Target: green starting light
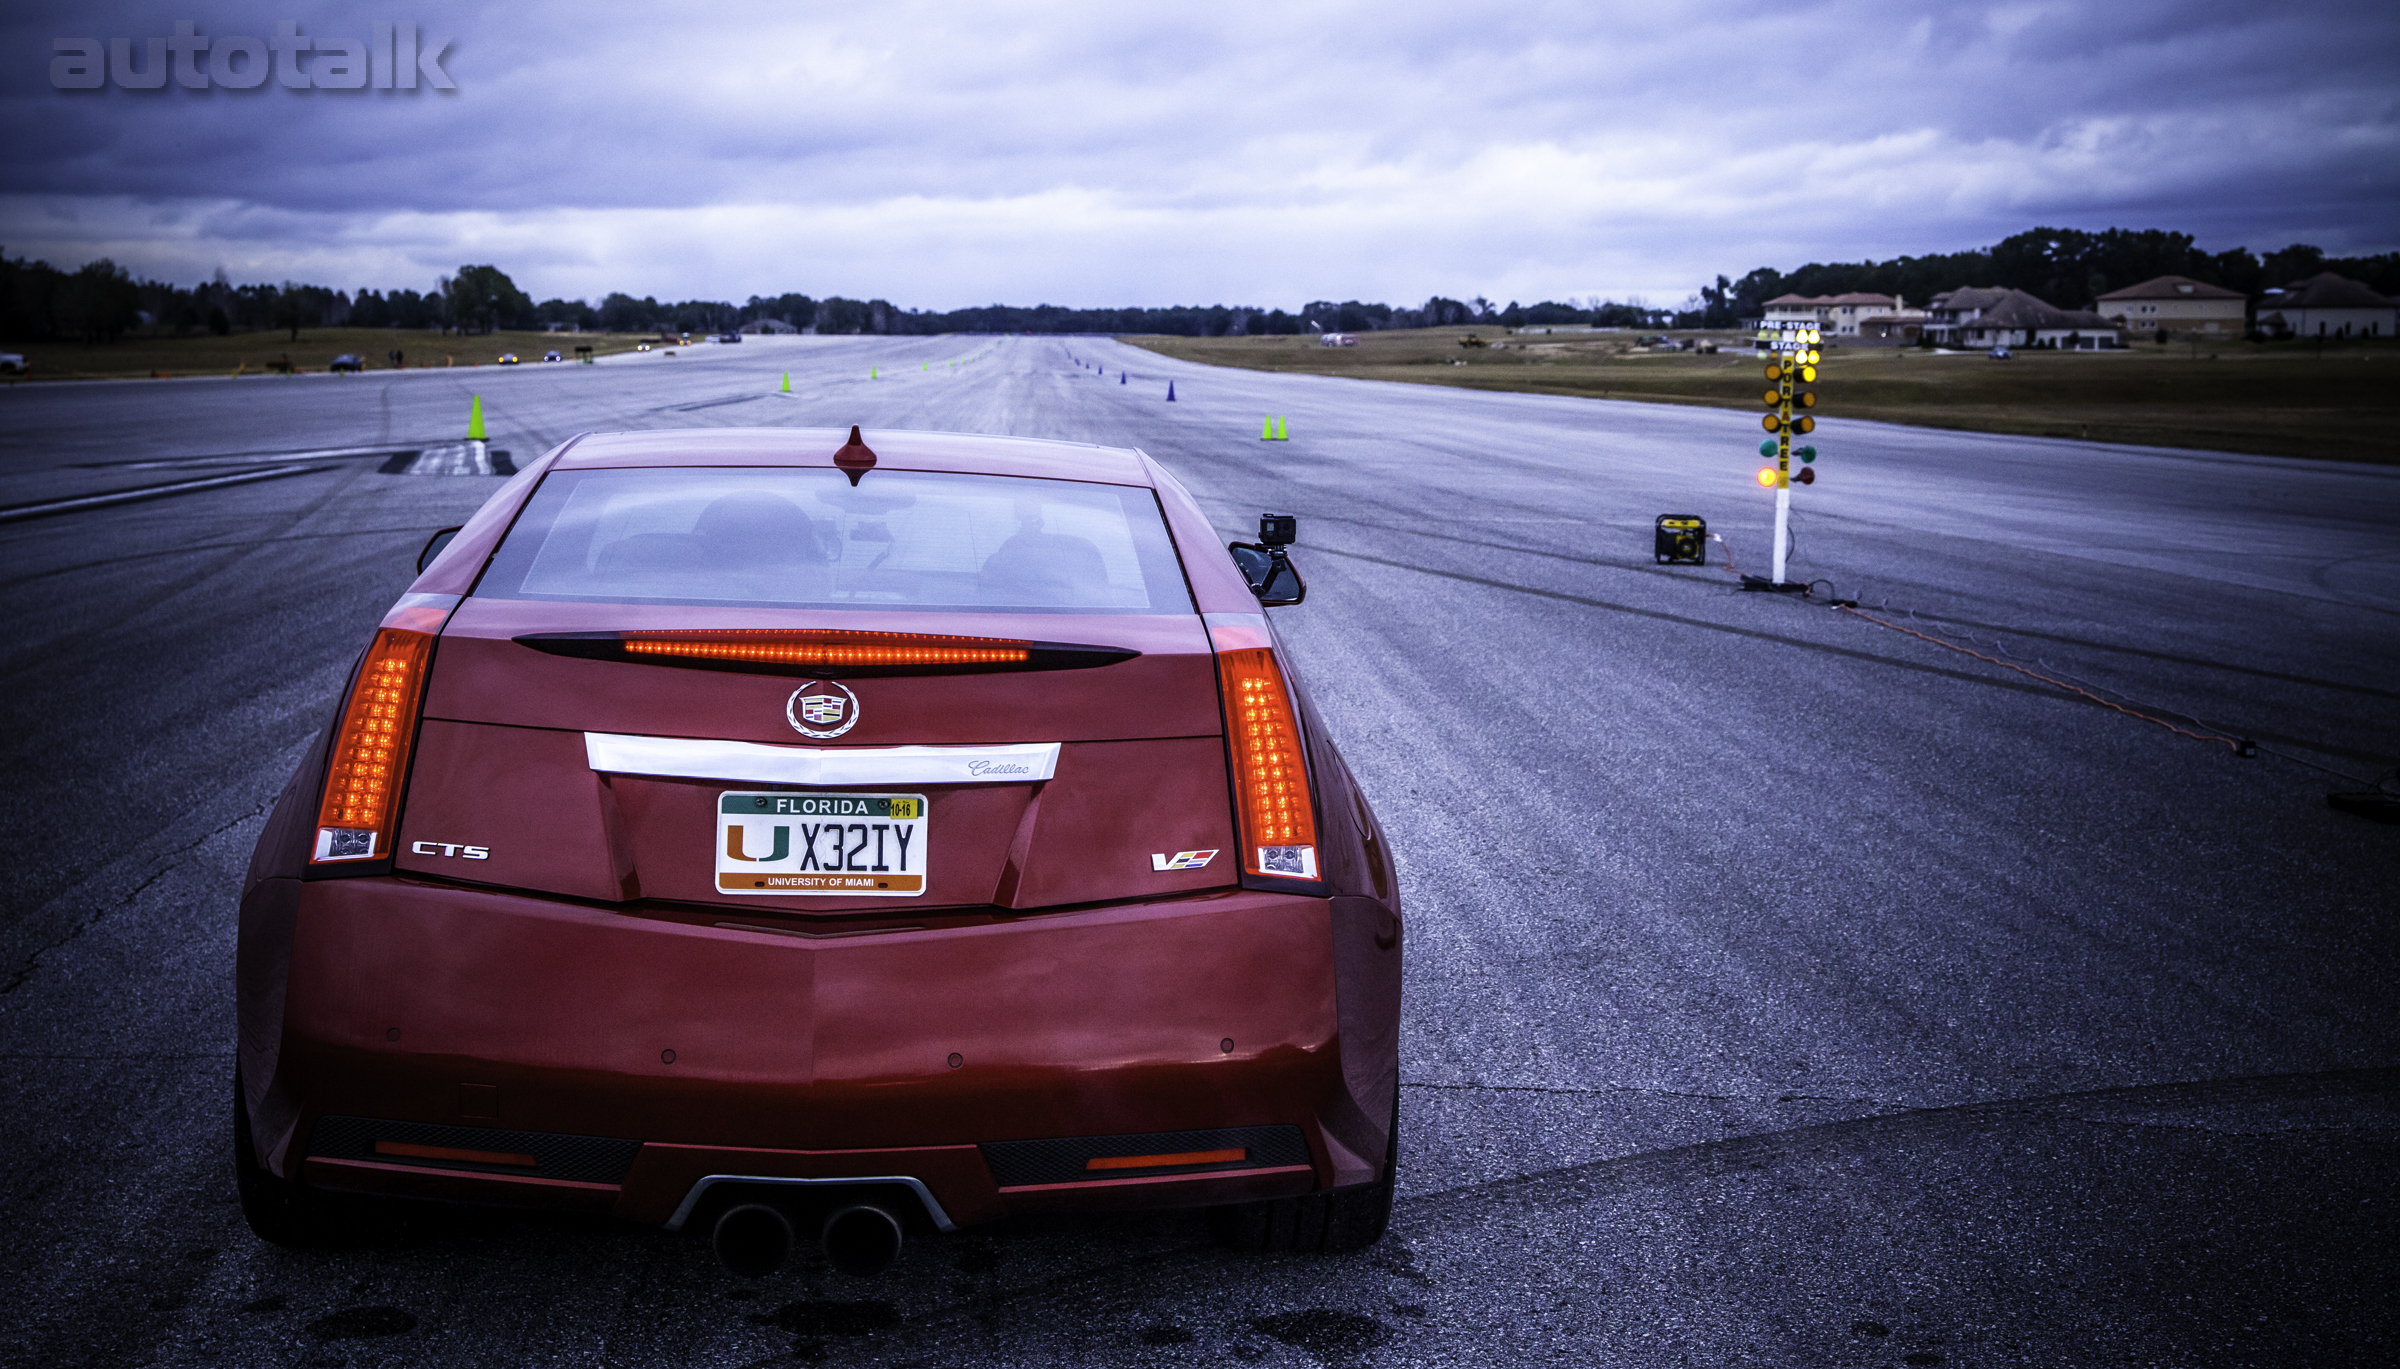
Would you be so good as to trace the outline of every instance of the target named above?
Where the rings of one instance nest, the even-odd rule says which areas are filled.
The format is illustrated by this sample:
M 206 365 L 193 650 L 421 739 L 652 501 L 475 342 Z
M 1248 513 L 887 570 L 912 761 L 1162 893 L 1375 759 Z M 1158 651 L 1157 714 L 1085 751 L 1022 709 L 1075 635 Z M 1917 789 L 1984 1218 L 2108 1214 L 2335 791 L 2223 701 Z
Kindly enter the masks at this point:
M 1798 455 L 1804 464 L 1813 462 L 1817 455 L 1816 449 L 1812 446 L 1803 446 L 1794 449 L 1796 455 Z
M 1771 457 L 1777 454 L 1777 444 L 1774 439 L 1763 440 L 1759 445 L 1759 455 Z

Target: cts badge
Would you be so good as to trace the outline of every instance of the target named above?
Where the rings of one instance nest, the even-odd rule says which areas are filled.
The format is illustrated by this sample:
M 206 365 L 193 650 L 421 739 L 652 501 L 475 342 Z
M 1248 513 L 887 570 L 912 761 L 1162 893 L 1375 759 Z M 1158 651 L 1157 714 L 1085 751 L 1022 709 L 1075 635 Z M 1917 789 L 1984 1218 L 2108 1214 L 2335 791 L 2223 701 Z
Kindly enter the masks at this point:
M 1203 868 L 1219 853 L 1216 849 L 1177 852 L 1172 857 L 1154 852 L 1152 859 L 1154 871 L 1163 872 Z
M 413 854 L 423 856 L 461 857 L 472 860 L 484 860 L 489 858 L 489 847 L 425 841 L 413 841 L 410 849 Z
M 855 694 L 846 687 L 834 681 L 811 681 L 793 692 L 787 701 L 786 716 L 790 725 L 804 736 L 819 740 L 838 737 L 852 729 L 859 715 L 859 705 Z

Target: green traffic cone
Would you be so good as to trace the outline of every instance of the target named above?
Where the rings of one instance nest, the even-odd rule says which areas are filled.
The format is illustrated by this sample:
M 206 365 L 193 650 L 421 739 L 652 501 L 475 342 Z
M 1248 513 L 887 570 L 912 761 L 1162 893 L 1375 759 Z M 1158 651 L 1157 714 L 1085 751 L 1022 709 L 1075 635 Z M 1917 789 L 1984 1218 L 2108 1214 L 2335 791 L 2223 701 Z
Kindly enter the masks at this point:
M 1276 420 L 1276 440 L 1288 440 L 1288 425 L 1284 417 L 1278 416 Z
M 482 403 L 479 395 L 471 395 L 471 409 L 467 436 L 468 440 L 485 440 L 486 432 Z
M 781 393 L 787 394 L 791 393 L 788 370 L 782 374 Z
M 879 373 L 877 368 L 871 366 L 870 376 L 871 380 L 879 379 Z
M 1269 416 L 1262 421 L 1262 429 L 1261 440 L 1274 440 L 1273 418 Z

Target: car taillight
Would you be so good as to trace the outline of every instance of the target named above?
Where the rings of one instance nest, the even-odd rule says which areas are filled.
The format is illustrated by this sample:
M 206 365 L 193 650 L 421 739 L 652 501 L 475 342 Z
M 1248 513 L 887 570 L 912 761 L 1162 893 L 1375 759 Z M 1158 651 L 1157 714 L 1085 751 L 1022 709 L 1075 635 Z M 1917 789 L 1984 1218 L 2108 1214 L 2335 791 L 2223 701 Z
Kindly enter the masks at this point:
M 389 856 L 402 788 L 435 633 L 388 626 L 380 629 L 361 663 L 330 748 L 312 864 L 373 860 Z
M 1242 868 L 1250 874 L 1312 880 L 1318 877 L 1313 801 L 1294 704 L 1271 649 L 1221 650 L 1218 657 L 1242 842 Z

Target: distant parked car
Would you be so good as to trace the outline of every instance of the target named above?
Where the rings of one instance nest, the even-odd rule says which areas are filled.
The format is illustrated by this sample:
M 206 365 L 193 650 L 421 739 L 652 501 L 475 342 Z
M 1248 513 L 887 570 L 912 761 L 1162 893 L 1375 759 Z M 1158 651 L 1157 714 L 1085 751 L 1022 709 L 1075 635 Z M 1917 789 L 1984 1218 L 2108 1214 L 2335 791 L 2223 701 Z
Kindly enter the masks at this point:
M 0 353 L 0 373 L 11 374 L 26 374 L 30 368 L 22 354 L 8 353 Z
M 561 353 L 556 350 L 548 350 L 542 359 L 546 363 L 555 362 L 559 362 L 563 360 Z
M 1996 346 L 1990 349 L 1988 355 L 1991 359 L 2000 360 L 2007 360 L 2012 358 L 2013 354 L 2007 346 Z
M 719 343 L 739 343 L 743 340 L 741 334 L 737 331 L 728 331 L 719 335 L 716 339 Z
M 501 354 L 498 360 L 498 364 L 507 366 L 520 364 L 520 359 L 514 352 Z
M 350 372 L 352 373 L 363 372 L 364 366 L 362 358 L 356 354 L 341 354 L 331 361 L 329 371 L 336 373 Z

